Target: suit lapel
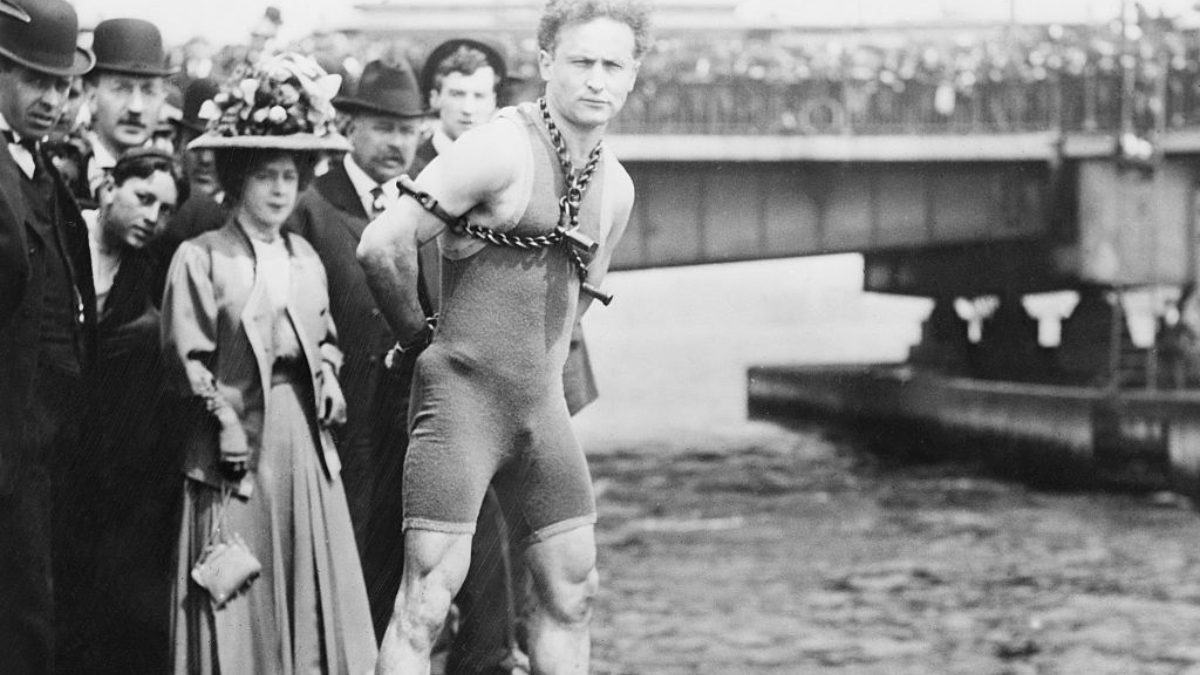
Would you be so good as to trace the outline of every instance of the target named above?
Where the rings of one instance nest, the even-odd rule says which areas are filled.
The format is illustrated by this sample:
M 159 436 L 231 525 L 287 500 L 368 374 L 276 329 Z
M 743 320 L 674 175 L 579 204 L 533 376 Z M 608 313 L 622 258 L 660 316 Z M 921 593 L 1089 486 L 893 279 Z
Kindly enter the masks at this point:
M 368 216 L 344 166 L 341 162 L 336 162 L 325 175 L 318 179 L 315 186 L 319 194 L 334 207 L 343 213 L 345 217 L 337 219 L 352 233 L 356 241 L 360 239 L 363 231 L 368 223 Z

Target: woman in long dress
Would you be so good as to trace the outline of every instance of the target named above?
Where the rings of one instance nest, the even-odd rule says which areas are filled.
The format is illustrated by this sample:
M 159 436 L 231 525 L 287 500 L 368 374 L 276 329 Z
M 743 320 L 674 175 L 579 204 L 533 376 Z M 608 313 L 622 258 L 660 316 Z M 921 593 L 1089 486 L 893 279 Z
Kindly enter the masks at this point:
M 185 474 L 172 628 L 174 672 L 178 675 L 284 675 L 297 674 L 364 675 L 373 669 L 376 649 L 363 578 L 329 427 L 345 420 L 345 405 L 336 377 L 341 358 L 329 310 L 326 275 L 318 256 L 304 239 L 281 229 L 307 179 L 311 178 L 318 151 L 345 149 L 345 141 L 327 126 L 321 116 L 335 87 L 313 63 L 291 55 L 234 84 L 238 93 L 219 98 L 210 131 L 192 146 L 213 148 L 231 217 L 222 228 L 183 243 L 173 257 L 164 298 L 164 345 L 197 409 L 184 434 Z M 226 597 L 200 584 L 206 574 L 193 574 L 193 567 L 220 548 L 240 543 L 261 565 L 261 574 Z M 209 575 L 223 564 L 230 570 L 232 555 L 209 565 Z

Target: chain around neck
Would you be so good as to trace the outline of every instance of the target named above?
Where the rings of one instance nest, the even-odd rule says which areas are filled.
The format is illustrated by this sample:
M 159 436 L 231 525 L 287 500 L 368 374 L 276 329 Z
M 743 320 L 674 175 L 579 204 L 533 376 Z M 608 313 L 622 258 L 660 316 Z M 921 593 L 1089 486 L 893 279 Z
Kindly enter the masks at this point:
M 566 142 L 556 124 L 553 120 L 549 110 L 547 101 L 545 97 L 540 97 L 537 102 L 551 141 L 558 155 L 563 171 L 570 183 L 574 177 L 574 166 Z M 589 168 L 593 169 L 599 160 L 604 140 L 600 139 L 589 154 L 585 166 L 585 173 L 590 175 Z

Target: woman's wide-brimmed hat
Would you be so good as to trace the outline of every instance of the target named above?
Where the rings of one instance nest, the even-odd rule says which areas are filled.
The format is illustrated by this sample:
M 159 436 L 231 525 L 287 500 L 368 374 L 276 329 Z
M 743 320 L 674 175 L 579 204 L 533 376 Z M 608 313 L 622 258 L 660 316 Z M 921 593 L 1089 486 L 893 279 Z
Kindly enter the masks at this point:
M 98 72 L 106 72 L 143 77 L 164 77 L 175 74 L 179 69 L 168 68 L 161 33 L 155 24 L 138 18 L 115 18 L 100 22 L 94 30 L 92 46 L 96 59 L 94 70 Z
M 331 103 L 340 85 L 341 76 L 328 74 L 313 59 L 294 53 L 285 53 L 263 62 L 256 67 L 242 70 L 210 100 L 202 105 L 199 116 L 208 121 L 206 132 L 188 144 L 188 149 L 252 148 L 309 151 L 349 151 L 351 146 L 347 139 L 337 132 L 334 125 L 335 111 Z
M 493 70 L 500 85 L 504 84 L 508 78 L 506 61 L 499 49 L 482 41 L 466 38 L 456 38 L 441 43 L 432 50 L 426 59 L 420 73 L 420 86 L 426 101 L 433 89 L 437 70 L 441 63 L 459 49 L 464 47 L 476 50 L 482 53 Z
M 353 95 L 342 95 L 335 98 L 332 103 L 338 110 L 348 113 L 367 113 L 404 119 L 428 116 L 430 112 L 427 108 L 410 65 L 403 59 L 394 66 L 378 60 L 366 64 Z
M 20 11 L 0 11 L 0 55 L 30 70 L 57 77 L 73 77 L 88 73 L 96 59 L 91 51 L 77 46 L 78 18 L 75 10 L 66 0 L 23 0 L 16 6 Z

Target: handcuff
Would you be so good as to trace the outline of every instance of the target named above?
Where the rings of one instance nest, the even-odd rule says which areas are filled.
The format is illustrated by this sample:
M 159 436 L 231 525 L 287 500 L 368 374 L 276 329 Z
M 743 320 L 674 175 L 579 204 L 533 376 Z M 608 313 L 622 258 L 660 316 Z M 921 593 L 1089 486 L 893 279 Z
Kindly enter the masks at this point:
M 431 343 L 437 323 L 438 314 L 426 317 L 424 326 L 412 340 L 407 343 L 396 342 L 384 355 L 384 365 L 387 370 L 397 370 L 404 355 L 422 350 Z

